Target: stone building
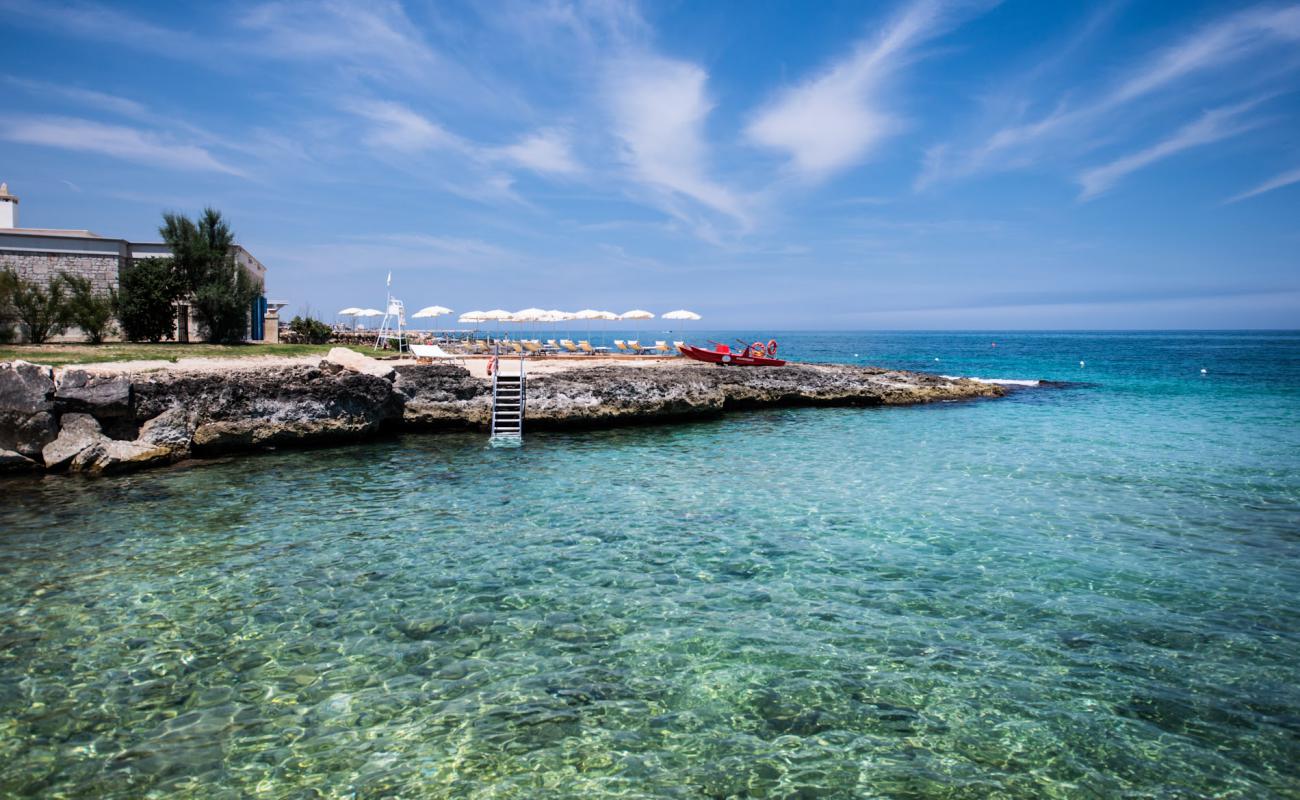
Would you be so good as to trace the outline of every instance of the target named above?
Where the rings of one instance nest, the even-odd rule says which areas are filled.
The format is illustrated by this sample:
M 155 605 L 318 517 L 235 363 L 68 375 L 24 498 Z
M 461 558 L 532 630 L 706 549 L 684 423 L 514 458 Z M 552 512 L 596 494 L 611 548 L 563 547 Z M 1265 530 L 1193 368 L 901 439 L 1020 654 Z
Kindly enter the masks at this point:
M 168 246 L 160 242 L 135 242 L 101 236 L 87 230 L 24 228 L 18 226 L 18 198 L 10 193 L 6 183 L 0 183 L 0 269 L 11 268 L 23 279 L 46 284 L 62 271 L 89 279 L 98 292 L 106 293 L 111 289 L 117 289 L 121 270 L 135 259 L 171 256 Z M 248 335 L 249 341 L 262 341 L 265 336 L 266 301 L 264 296 L 258 298 L 250 312 Z M 197 325 L 188 306 L 181 305 L 178 310 L 175 338 L 180 341 L 199 340 Z M 235 245 L 235 260 L 256 280 L 265 285 L 266 267 L 241 245 Z M 76 329 L 62 339 L 79 339 Z

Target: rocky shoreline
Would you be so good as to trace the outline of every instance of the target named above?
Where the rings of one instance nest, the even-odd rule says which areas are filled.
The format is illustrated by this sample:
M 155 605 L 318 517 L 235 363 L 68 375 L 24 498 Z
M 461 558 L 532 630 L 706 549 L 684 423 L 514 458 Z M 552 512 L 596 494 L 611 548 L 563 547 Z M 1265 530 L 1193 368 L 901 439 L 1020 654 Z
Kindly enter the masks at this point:
M 64 471 L 91 474 L 122 472 L 224 453 L 360 439 L 395 430 L 487 429 L 491 414 L 491 384 L 454 365 L 392 365 L 338 349 L 320 363 L 199 373 L 171 371 L 110 375 L 71 367 L 61 370 L 23 362 L 0 363 L 0 474 Z M 720 368 L 691 362 L 657 367 L 593 366 L 529 376 L 525 430 L 612 426 L 699 418 L 741 409 L 800 405 L 891 406 L 997 397 L 1005 392 L 1000 386 L 932 375 L 843 365 L 794 365 L 763 369 Z

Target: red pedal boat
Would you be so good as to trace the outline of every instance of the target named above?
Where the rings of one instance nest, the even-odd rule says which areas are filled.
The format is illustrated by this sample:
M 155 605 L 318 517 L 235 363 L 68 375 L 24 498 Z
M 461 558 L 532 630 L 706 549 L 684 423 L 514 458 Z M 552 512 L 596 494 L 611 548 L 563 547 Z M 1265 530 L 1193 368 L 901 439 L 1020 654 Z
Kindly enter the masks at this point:
M 748 346 L 741 352 L 733 352 L 727 344 L 717 344 L 714 350 L 708 350 L 683 343 L 678 348 L 683 355 L 694 360 L 725 366 L 782 366 L 786 364 L 786 360 L 760 355 L 753 354 L 753 346 Z

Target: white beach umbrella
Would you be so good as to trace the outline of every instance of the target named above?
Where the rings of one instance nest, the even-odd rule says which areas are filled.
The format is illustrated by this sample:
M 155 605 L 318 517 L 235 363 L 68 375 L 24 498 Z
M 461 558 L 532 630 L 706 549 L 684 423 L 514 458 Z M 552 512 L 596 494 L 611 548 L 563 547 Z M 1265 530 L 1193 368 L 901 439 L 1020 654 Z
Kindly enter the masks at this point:
M 437 305 L 433 305 L 421 309 L 412 315 L 413 318 L 433 318 L 452 313 L 452 309 Z
M 654 319 L 655 315 L 648 311 L 640 309 L 636 309 L 625 312 L 617 317 L 621 320 L 647 320 Z
M 501 309 L 495 309 L 485 312 L 481 312 L 484 320 L 493 321 L 503 321 L 511 318 L 512 314 L 511 312 Z
M 383 316 L 384 312 L 380 310 L 371 308 L 358 310 L 355 316 L 364 317 L 370 317 Z
M 466 312 L 459 317 L 458 321 L 462 323 L 480 323 L 488 319 L 484 316 L 484 312 L 475 310 L 475 311 Z
M 339 316 L 353 316 L 357 314 L 362 310 L 356 307 L 347 307 L 335 313 Z
M 698 321 L 702 319 L 700 315 L 691 311 L 683 309 L 668 312 L 662 315 L 661 319 L 672 320 L 685 320 Z

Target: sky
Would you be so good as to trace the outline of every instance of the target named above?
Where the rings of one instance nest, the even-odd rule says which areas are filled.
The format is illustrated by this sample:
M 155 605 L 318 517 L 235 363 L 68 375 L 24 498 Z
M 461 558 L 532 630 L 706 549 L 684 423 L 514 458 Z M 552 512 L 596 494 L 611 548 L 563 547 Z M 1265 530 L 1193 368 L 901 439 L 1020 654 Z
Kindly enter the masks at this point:
M 500 308 L 692 309 L 711 327 L 842 329 L 1011 329 L 1300 328 L 1300 3 L 959 1 L 733 2 L 323 0 L 319 2 L 128 3 L 0 0 L 0 177 L 20 199 L 21 226 L 88 229 L 107 236 L 153 242 L 163 211 L 222 210 L 245 246 L 268 267 L 267 297 L 328 319 L 341 307 L 383 305 L 386 275 L 409 309 L 436 303 L 462 311 Z

